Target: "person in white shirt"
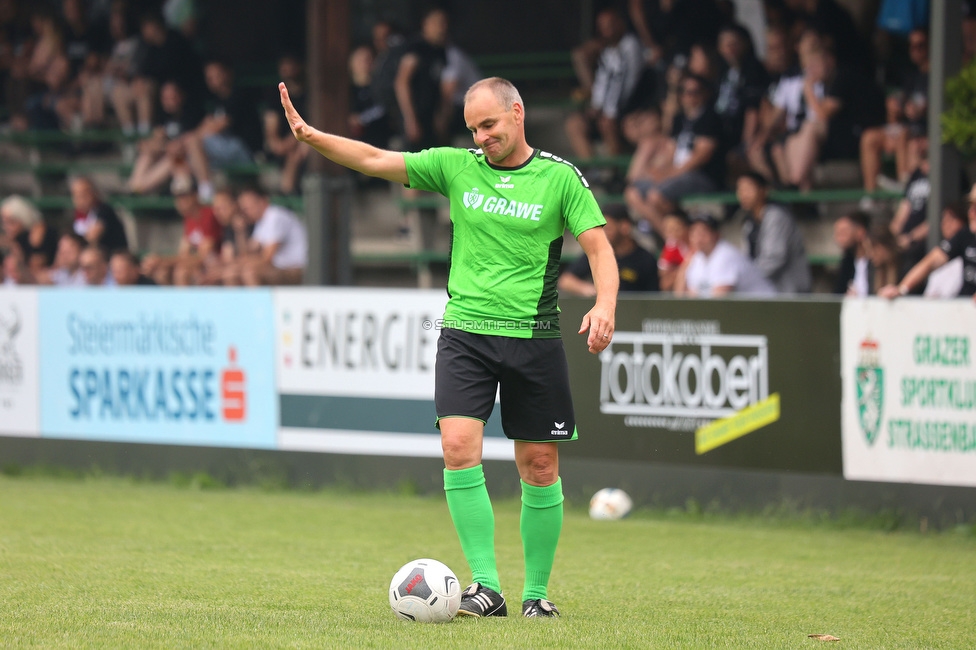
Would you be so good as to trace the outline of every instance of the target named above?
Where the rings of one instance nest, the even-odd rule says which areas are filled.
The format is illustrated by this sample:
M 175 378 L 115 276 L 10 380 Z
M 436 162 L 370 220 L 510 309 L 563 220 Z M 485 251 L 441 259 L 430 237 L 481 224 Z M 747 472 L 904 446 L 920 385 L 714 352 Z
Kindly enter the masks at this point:
M 272 285 L 301 285 L 308 259 L 308 241 L 305 227 L 296 214 L 280 206 L 271 204 L 267 193 L 258 186 L 251 186 L 240 192 L 238 202 L 243 214 L 254 226 L 247 253 L 240 262 L 231 265 L 225 274 L 225 284 L 243 284 L 249 286 Z
M 695 252 L 676 280 L 675 295 L 706 298 L 721 297 L 731 294 L 758 296 L 771 296 L 776 294 L 775 288 L 750 259 L 734 246 L 721 238 L 717 221 L 712 215 L 695 215 L 692 220 L 690 243 Z

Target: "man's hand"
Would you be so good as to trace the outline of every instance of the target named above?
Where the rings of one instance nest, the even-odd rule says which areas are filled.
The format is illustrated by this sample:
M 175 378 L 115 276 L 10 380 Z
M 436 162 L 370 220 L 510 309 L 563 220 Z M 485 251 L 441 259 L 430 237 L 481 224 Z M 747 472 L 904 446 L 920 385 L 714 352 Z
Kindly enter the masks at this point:
M 879 296 L 884 298 L 891 299 L 897 298 L 902 295 L 898 285 L 891 284 L 881 288 L 878 292 Z
M 287 89 L 284 83 L 280 81 L 279 86 L 280 97 L 287 122 L 295 138 L 301 142 L 307 142 L 311 133 L 311 129 L 296 110 L 291 100 Z
M 578 334 L 582 334 L 588 331 L 587 344 L 589 353 L 597 354 L 602 351 L 610 344 L 614 331 L 614 311 L 597 304 L 584 315 Z

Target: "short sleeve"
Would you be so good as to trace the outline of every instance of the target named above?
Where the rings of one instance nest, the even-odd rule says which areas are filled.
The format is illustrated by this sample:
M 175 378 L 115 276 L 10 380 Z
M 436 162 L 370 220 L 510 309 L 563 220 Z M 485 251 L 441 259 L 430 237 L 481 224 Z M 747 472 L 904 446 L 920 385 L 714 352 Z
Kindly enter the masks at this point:
M 598 204 L 583 175 L 575 166 L 567 165 L 563 175 L 563 212 L 567 227 L 577 239 L 582 232 L 592 228 L 605 225 L 606 221 Z
M 403 152 L 408 179 L 407 188 L 436 192 L 447 196 L 448 182 L 448 176 L 451 172 L 459 170 L 471 153 L 464 149 L 442 147 L 427 149 L 417 152 Z

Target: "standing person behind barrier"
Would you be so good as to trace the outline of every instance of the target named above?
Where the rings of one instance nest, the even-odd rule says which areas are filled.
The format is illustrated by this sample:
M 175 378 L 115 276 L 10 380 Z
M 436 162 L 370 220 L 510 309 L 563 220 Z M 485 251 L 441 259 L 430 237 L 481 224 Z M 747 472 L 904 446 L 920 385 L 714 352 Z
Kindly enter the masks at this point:
M 747 256 L 721 237 L 717 220 L 709 214 L 698 214 L 693 217 L 690 232 L 690 240 L 694 253 L 675 283 L 675 295 L 705 298 L 725 297 L 730 294 L 761 296 L 773 296 L 776 292 L 775 288 L 763 275 Z
M 877 293 L 881 296 L 890 299 L 908 294 L 934 271 L 956 258 L 962 258 L 962 284 L 958 296 L 976 296 L 976 205 L 973 201 L 976 197 L 976 186 L 970 194 L 968 206 L 962 204 L 951 204 L 944 208 L 940 224 L 943 240 L 915 265 L 897 285 L 893 284 L 884 287 Z
M 559 334 L 556 274 L 565 229 L 571 229 L 589 259 L 597 290 L 596 304 L 583 318 L 579 333 L 588 332 L 587 345 L 593 354 L 606 349 L 613 333 L 618 277 L 613 251 L 600 226 L 605 223 L 595 199 L 578 169 L 565 161 L 532 148 L 525 139 L 525 108 L 517 89 L 505 79 L 488 78 L 469 88 L 465 104 L 465 121 L 479 149 L 438 148 L 414 154 L 380 150 L 363 143 L 319 131 L 307 125 L 291 105 L 284 85 L 279 86 L 286 115 L 295 135 L 334 162 L 366 174 L 449 196 L 454 232 L 447 305 L 439 338 L 435 377 L 435 402 L 444 455 L 446 500 L 474 581 L 463 593 L 460 612 L 474 617 L 507 615 L 494 553 L 494 516 L 481 464 L 484 429 L 501 383 L 502 427 L 515 442 L 515 459 L 522 483 L 521 531 L 526 568 L 522 611 L 528 617 L 558 615 L 556 607 L 548 600 L 548 583 L 563 520 L 563 497 L 555 441 L 574 439 L 576 434 L 565 356 Z
M 741 175 L 737 181 L 736 194 L 740 205 L 748 214 L 743 230 L 747 253 L 766 278 L 772 282 L 780 294 L 808 293 L 811 288 L 811 273 L 802 234 L 797 226 L 793 216 L 785 206 L 768 202 L 769 187 L 764 177 L 754 171 Z
M 655 292 L 660 290 L 656 258 L 652 253 L 638 245 L 633 236 L 634 225 L 625 205 L 617 203 L 604 206 L 602 212 L 607 222 L 603 229 L 613 249 L 618 268 L 619 278 L 619 290 L 630 292 Z M 571 263 L 559 276 L 558 286 L 561 291 L 584 297 L 595 297 L 597 293 L 587 256 L 582 255 Z
M 434 118 L 452 98 L 445 95 L 442 85 L 442 73 L 447 64 L 446 51 L 448 32 L 448 15 L 443 9 L 433 9 L 423 17 L 420 36 L 404 46 L 406 51 L 400 58 L 394 85 L 395 97 L 402 119 L 402 131 L 408 150 L 417 151 L 438 145 Z

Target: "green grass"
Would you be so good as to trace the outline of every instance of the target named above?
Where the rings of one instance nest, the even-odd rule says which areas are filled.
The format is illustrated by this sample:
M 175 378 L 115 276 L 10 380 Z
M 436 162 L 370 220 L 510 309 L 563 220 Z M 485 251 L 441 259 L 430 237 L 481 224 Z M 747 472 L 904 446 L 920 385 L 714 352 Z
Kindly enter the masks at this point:
M 641 512 L 622 522 L 594 522 L 580 509 L 569 508 L 549 594 L 565 613 L 560 620 L 493 619 L 456 621 L 442 626 L 396 621 L 387 603 L 387 586 L 395 570 L 413 557 L 432 556 L 455 568 L 463 584 L 469 577 L 443 499 L 405 495 L 222 488 L 201 475 L 166 485 L 110 477 L 66 478 L 0 475 L 0 647 L 245 647 L 685 648 L 690 647 L 773 648 L 820 647 L 806 635 L 823 632 L 839 637 L 843 648 L 972 648 L 976 629 L 976 539 L 969 528 L 939 533 L 893 532 L 792 519 Z M 517 609 L 522 579 L 517 500 L 496 502 L 497 537 L 503 586 Z

